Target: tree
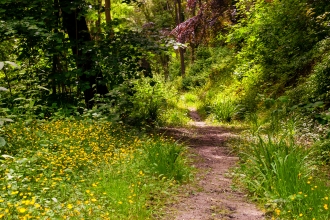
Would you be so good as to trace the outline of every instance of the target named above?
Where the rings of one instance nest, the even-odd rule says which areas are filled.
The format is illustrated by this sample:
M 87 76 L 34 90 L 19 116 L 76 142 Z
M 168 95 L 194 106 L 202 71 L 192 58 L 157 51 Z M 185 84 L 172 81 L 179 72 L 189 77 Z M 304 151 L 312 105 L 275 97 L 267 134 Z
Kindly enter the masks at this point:
M 184 16 L 182 8 L 181 0 L 176 0 L 175 8 L 176 10 L 176 19 L 177 23 L 176 24 L 178 25 L 184 21 Z M 185 75 L 185 69 L 184 52 L 184 48 L 180 47 L 179 48 L 180 60 L 181 70 L 181 74 L 183 78 Z
M 109 92 L 105 85 L 99 84 L 96 82 L 97 77 L 104 77 L 101 75 L 97 76 L 95 73 L 91 72 L 92 68 L 91 52 L 85 49 L 86 44 L 90 43 L 91 39 L 90 35 L 84 15 L 82 13 L 81 7 L 82 2 L 77 1 L 73 2 L 69 0 L 60 0 L 60 5 L 63 18 L 63 25 L 67 32 L 71 43 L 72 52 L 76 57 L 76 62 L 77 68 L 81 70 L 79 78 L 82 85 L 86 87 L 83 89 L 84 93 L 85 101 L 87 108 L 93 107 L 93 101 L 90 101 L 94 98 L 95 91 L 92 86 L 96 85 L 96 93 L 103 95 Z
M 105 8 L 106 22 L 108 25 L 111 21 L 111 12 L 110 14 L 111 10 L 111 0 L 105 0 Z
M 212 36 L 212 32 L 213 33 L 217 34 L 218 32 L 223 26 L 224 21 L 230 22 L 231 8 L 231 0 L 214 0 L 207 2 L 203 3 L 199 0 L 199 9 L 197 15 L 194 16 L 184 21 L 182 21 L 172 30 L 171 34 L 176 37 L 177 41 L 181 43 L 184 43 L 188 42 L 194 44 L 199 44 L 209 36 Z M 188 9 L 195 14 L 197 6 L 197 0 L 189 0 L 187 4 Z

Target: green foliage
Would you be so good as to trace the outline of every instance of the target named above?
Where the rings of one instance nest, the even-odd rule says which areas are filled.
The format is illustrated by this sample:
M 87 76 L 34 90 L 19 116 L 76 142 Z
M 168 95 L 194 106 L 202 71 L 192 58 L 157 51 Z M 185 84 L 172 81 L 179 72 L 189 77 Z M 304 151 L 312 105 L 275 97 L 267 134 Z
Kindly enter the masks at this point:
M 187 76 L 182 79 L 182 89 L 187 90 L 193 90 L 194 88 L 201 87 L 205 85 L 210 74 L 210 69 L 215 60 L 212 56 L 212 50 L 206 47 L 199 47 L 196 52 L 196 61 L 190 65 L 188 70 L 187 72 Z
M 229 98 L 224 98 L 222 99 L 216 100 L 211 106 L 211 112 L 215 115 L 215 119 L 219 121 L 220 122 L 229 122 L 231 121 L 236 110 L 236 104 Z
M 146 125 L 150 125 L 155 122 L 156 122 L 159 117 L 161 109 L 166 105 L 166 101 L 164 97 L 164 89 L 162 86 L 161 82 L 154 79 L 142 79 L 144 80 L 139 80 L 135 82 L 133 92 L 134 90 L 134 95 L 131 97 L 129 99 L 133 106 L 128 110 L 130 111 L 128 120 L 132 120 L 134 124 Z
M 318 43 L 317 50 L 318 48 L 317 52 L 315 52 L 320 54 L 321 61 L 319 62 L 315 65 L 313 70 L 314 74 L 313 82 L 315 83 L 315 95 L 323 100 L 329 101 L 329 90 L 330 86 L 329 82 L 330 78 L 329 79 L 330 68 L 329 64 L 328 64 L 330 60 L 330 55 L 328 51 L 329 46 L 329 41 L 330 40 L 326 39 Z
M 313 144 L 313 148 L 317 151 L 318 156 L 320 156 L 321 160 L 327 164 L 330 164 L 330 140 L 328 139 L 323 139 Z
M 196 96 L 188 93 L 188 95 L 180 96 L 180 94 L 177 90 L 178 84 L 181 84 L 180 81 L 178 82 L 170 82 L 165 84 L 167 93 L 165 94 L 166 100 L 166 105 L 162 112 L 161 111 L 160 120 L 160 125 L 165 126 L 163 125 L 170 126 L 186 126 L 190 120 L 191 119 L 187 116 L 189 111 L 187 107 L 192 106 L 197 103 L 191 103 L 196 100 Z M 187 96 L 188 100 L 186 98 Z
M 173 179 L 179 182 L 181 182 L 189 179 L 190 169 L 186 166 L 186 162 L 183 156 L 185 150 L 183 146 L 170 142 L 164 143 L 161 137 L 158 141 L 153 139 L 150 143 L 146 142 L 144 147 L 146 156 L 147 167 L 148 167 L 160 178 L 165 179 L 165 178 L 169 179 Z
M 238 146 L 243 162 L 238 170 L 239 182 L 243 183 L 252 194 L 263 203 L 265 203 L 269 213 L 275 218 L 285 219 L 300 218 L 305 219 L 309 218 L 324 219 L 329 218 L 328 205 L 328 190 L 323 178 L 317 179 L 316 166 L 311 149 L 307 149 L 297 144 L 294 139 L 294 133 L 290 132 L 294 127 L 287 126 L 287 129 L 268 132 L 264 136 L 261 129 L 257 132 L 251 132 L 255 135 L 247 138 L 251 141 L 243 142 Z M 280 135 L 285 131 L 288 135 Z
M 155 79 L 143 78 L 132 82 L 132 84 L 127 85 L 119 90 L 122 95 L 118 100 L 119 108 L 119 112 L 122 116 L 122 119 L 126 122 L 133 125 L 140 126 L 154 126 L 158 119 L 161 111 L 162 107 L 166 105 L 166 102 L 164 98 L 164 91 L 161 83 Z M 130 94 L 125 94 L 128 90 Z
M 199 100 L 197 95 L 192 93 L 185 93 L 183 97 L 182 98 L 185 103 L 189 106 L 195 106 L 197 104 Z
M 174 126 L 186 126 L 190 120 L 188 116 L 188 110 L 186 109 L 179 108 L 175 105 L 171 106 L 168 106 L 166 109 L 162 114 L 160 120 L 161 125 Z
M 148 60 L 153 53 L 159 53 L 166 48 L 160 45 L 160 41 L 156 43 L 156 38 L 146 38 L 146 34 L 129 25 L 126 18 L 132 15 L 134 6 L 130 5 L 122 5 L 121 1 L 112 2 L 116 8 L 112 11 L 113 17 L 110 25 L 106 26 L 99 5 L 85 1 L 76 0 L 67 5 L 67 1 L 57 1 L 44 5 L 42 1 L 36 0 L 28 3 L 9 0 L 1 3 L 1 9 L 6 16 L 0 16 L 1 24 L 1 37 L 3 41 L 0 46 L 1 52 L 0 56 L 4 59 L 14 58 L 23 68 L 19 71 L 6 71 L 5 77 L 0 77 L 0 82 L 5 83 L 12 86 L 11 96 L 6 101 L 6 105 L 10 110 L 21 105 L 14 101 L 18 99 L 33 100 L 34 104 L 34 114 L 38 117 L 49 117 L 55 106 L 62 109 L 69 109 L 73 114 L 78 109 L 83 108 L 83 100 L 89 109 L 95 104 L 93 100 L 95 94 L 104 95 L 129 80 L 142 77 L 140 75 L 151 76 L 151 67 L 144 67 L 141 63 Z M 25 110 L 20 109 L 20 114 L 25 114 Z
M 198 74 L 196 75 L 189 75 L 183 78 L 182 81 L 182 89 L 187 90 L 191 90 L 198 87 L 204 86 L 207 80 L 207 75 Z
M 285 2 L 276 0 L 271 2 L 263 1 L 238 1 L 237 5 L 239 21 L 232 29 L 228 37 L 228 42 L 235 47 L 238 52 L 236 57 L 238 61 L 235 70 L 235 74 L 242 83 L 242 104 L 250 111 L 257 110 L 262 100 L 257 96 L 260 94 L 273 98 L 277 98 L 283 94 L 285 90 L 292 90 L 310 80 L 306 80 L 307 76 L 311 74 L 315 59 L 321 55 L 314 49 L 320 47 L 316 43 L 324 38 L 324 34 L 319 34 L 326 28 L 319 26 L 327 19 L 323 12 L 314 11 L 313 6 L 306 1 L 290 0 Z M 319 82 L 323 82 L 321 75 L 326 75 L 326 68 L 324 64 L 316 65 L 316 72 L 318 72 Z M 301 97 L 306 100 L 306 96 L 313 96 L 314 94 L 305 94 Z M 292 96 L 298 102 L 299 96 Z
M 200 48 L 199 46 L 196 52 L 196 59 L 199 60 L 208 60 L 206 59 L 211 58 L 212 54 L 210 50 L 210 48 L 201 46 Z
M 196 52 L 196 58 L 195 62 L 190 65 L 186 77 L 182 79 L 182 89 L 187 90 L 193 90 L 196 88 L 202 88 L 203 86 L 207 86 L 208 81 L 216 84 L 227 85 L 232 81 L 233 77 L 233 71 L 235 59 L 234 60 L 232 52 L 229 48 L 223 47 L 213 47 L 209 48 L 200 46 Z

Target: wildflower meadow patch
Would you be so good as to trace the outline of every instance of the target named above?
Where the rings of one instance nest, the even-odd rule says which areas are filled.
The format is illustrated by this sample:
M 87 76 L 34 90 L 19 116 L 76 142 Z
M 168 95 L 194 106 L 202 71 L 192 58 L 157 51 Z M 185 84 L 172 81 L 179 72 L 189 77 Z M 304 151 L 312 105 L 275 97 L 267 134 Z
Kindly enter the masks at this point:
M 54 121 L 50 122 L 36 122 L 29 125 L 17 123 L 6 126 L 3 131 L 7 144 L 1 148 L 0 169 L 0 219 L 123 219 L 149 219 L 162 204 L 163 200 L 176 185 L 180 181 L 185 181 L 189 176 L 189 169 L 185 165 L 184 148 L 171 141 L 137 136 L 120 127 L 107 122 L 77 121 Z M 175 160 L 170 160 L 169 168 L 174 168 L 179 175 L 156 172 L 150 162 L 157 163 L 157 159 L 153 160 L 148 159 L 147 146 L 152 143 L 162 150 L 162 145 L 167 148 L 176 149 Z M 163 158 L 169 155 L 162 153 Z M 175 178 L 180 175 L 180 179 Z

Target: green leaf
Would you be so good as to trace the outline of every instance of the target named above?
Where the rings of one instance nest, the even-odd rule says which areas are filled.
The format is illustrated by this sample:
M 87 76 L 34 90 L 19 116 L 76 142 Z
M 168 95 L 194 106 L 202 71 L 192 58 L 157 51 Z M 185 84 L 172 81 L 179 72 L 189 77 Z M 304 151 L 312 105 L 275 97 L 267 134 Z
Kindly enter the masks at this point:
M 20 67 L 15 63 L 10 61 L 6 61 L 4 62 L 16 68 Z
M 0 118 L 0 121 L 11 122 L 15 122 L 11 119 L 7 118 Z
M 39 89 L 44 89 L 42 90 L 50 91 L 50 90 L 42 86 L 38 86 Z
M 26 100 L 25 98 L 17 98 L 12 101 Z
M 2 147 L 6 145 L 6 142 L 4 138 L 2 137 L 0 137 L 0 147 Z M 3 154 L 2 156 L 4 156 Z

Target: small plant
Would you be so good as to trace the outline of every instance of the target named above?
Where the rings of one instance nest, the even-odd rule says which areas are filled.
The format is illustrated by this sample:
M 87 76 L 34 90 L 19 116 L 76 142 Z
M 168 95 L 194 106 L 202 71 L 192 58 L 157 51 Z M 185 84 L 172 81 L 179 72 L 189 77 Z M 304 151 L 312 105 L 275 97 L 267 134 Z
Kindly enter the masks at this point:
M 190 120 L 188 117 L 188 110 L 186 109 L 182 109 L 175 106 L 176 107 L 168 108 L 161 114 L 160 119 L 160 123 L 164 125 L 171 126 L 186 126 Z
M 144 146 L 144 152 L 146 156 L 146 161 L 147 165 L 153 173 L 160 177 L 164 177 L 168 179 L 173 179 L 180 182 L 190 179 L 189 178 L 190 171 L 183 156 L 185 149 L 184 147 L 173 142 L 165 142 L 161 139 L 156 139 L 151 142 L 147 142 Z
M 236 106 L 234 102 L 230 99 L 228 99 L 224 98 L 224 99 L 217 100 L 212 106 L 212 111 L 214 114 L 216 119 L 221 122 L 229 122 L 231 121 L 236 109 Z
M 184 96 L 184 101 L 188 104 L 194 104 L 198 101 L 198 97 L 194 94 L 190 93 L 186 93 Z

